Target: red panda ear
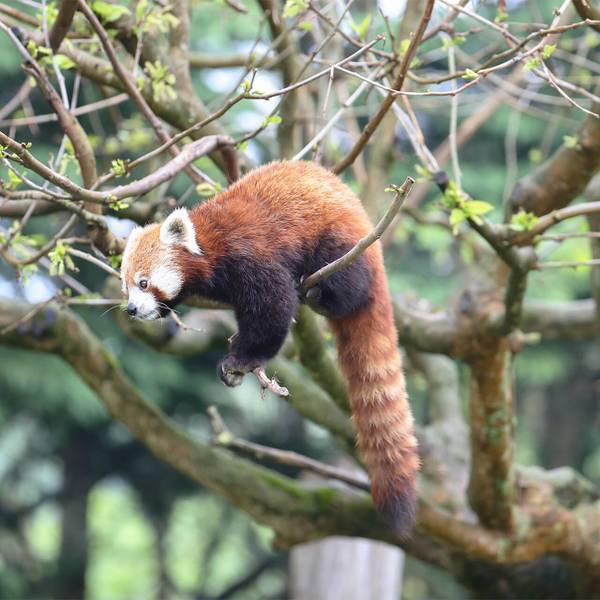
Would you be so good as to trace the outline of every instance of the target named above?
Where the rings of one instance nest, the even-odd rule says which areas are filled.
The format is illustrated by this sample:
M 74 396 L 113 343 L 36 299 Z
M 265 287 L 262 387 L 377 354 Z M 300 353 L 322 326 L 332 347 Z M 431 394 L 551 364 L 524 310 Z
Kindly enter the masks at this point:
M 184 208 L 178 208 L 171 213 L 161 226 L 160 231 L 160 238 L 161 242 L 168 246 L 183 246 L 191 253 L 200 255 L 202 252 L 196 241 L 195 231 L 194 226 L 189 216 L 188 211 Z

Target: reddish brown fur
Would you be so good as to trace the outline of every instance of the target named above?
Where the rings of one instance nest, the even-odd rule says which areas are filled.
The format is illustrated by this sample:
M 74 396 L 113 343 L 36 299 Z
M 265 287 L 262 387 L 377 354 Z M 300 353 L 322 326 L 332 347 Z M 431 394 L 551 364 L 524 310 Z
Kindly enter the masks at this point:
M 278 162 L 254 170 L 217 197 L 195 208 L 190 214 L 202 253 L 199 257 L 183 251 L 177 255 L 178 265 L 188 280 L 194 273 L 208 279 L 223 256 L 248 256 L 268 263 L 283 255 L 302 254 L 310 244 L 316 245 L 323 236 L 334 231 L 335 239 L 350 247 L 371 230 L 372 226 L 357 197 L 340 179 L 315 164 L 306 162 Z M 348 316 L 330 321 L 336 335 L 340 364 L 348 382 L 353 417 L 358 433 L 358 444 L 371 476 L 374 501 L 381 512 L 392 520 L 400 532 L 405 533 L 413 522 L 415 506 L 415 480 L 419 465 L 412 417 L 408 403 L 380 244 L 376 243 L 363 255 L 372 277 L 367 306 Z
M 413 433 L 413 421 L 407 396 L 380 244 L 369 247 L 365 255 L 373 274 L 369 306 L 356 314 L 330 322 L 337 338 L 338 352 L 342 369 L 348 381 L 354 421 L 358 432 L 358 446 L 371 474 L 374 501 L 381 511 L 400 521 L 409 522 L 413 514 L 415 480 L 419 465 L 416 440 Z M 236 248 L 268 261 L 280 251 L 298 247 L 307 240 L 316 240 L 325 232 L 332 229 L 350 244 L 354 244 L 371 230 L 372 226 L 358 199 L 347 186 L 331 173 L 310 162 L 273 163 L 253 171 L 215 199 L 195 209 L 191 214 L 197 233 L 198 244 L 206 253 L 209 265 L 225 252 L 230 251 L 230 240 L 235 239 Z M 410 513 L 404 519 L 397 511 Z
M 389 294 L 379 245 L 370 254 L 369 259 L 375 272 L 371 295 L 371 305 L 357 313 L 339 320 L 332 320 L 331 325 L 336 335 L 340 364 L 348 382 L 354 423 L 358 433 L 358 445 L 371 477 L 373 498 L 378 510 L 394 524 L 400 534 L 405 534 L 414 518 L 416 499 L 415 495 L 416 477 L 420 465 L 417 448 L 417 443 L 413 430 L 413 419 L 408 401 Z

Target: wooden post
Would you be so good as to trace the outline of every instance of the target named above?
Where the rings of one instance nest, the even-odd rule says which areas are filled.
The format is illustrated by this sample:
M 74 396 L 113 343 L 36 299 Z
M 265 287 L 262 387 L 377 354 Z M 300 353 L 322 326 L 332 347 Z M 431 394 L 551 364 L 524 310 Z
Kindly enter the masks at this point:
M 401 596 L 404 555 L 399 548 L 383 543 L 359 538 L 339 537 L 331 537 L 325 539 L 294 547 L 290 554 L 290 592 L 292 600 L 333 600 L 337 598 L 348 600 L 398 600 Z

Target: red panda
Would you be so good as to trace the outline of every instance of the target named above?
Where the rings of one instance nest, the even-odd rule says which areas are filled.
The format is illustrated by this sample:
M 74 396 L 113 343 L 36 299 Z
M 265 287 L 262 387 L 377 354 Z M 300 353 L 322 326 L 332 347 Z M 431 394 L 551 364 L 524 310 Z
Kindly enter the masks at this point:
M 162 223 L 135 229 L 128 238 L 122 261 L 123 292 L 128 295 L 128 314 L 144 320 L 166 316 L 174 305 L 194 295 L 231 303 L 239 326 L 228 355 L 218 364 L 218 375 L 227 386 L 238 385 L 245 374 L 275 356 L 284 342 L 300 301 L 305 301 L 327 317 L 336 338 L 340 365 L 348 384 L 352 415 L 358 434 L 358 447 L 370 473 L 374 504 L 399 535 L 407 535 L 414 521 L 416 509 L 415 485 L 419 462 L 412 415 L 408 402 L 380 243 L 373 244 L 351 265 L 318 283 L 303 300 L 298 296 L 300 280 L 344 254 L 373 228 L 356 195 L 338 177 L 311 162 L 275 162 L 254 170 L 214 198 L 188 211 L 179 207 Z

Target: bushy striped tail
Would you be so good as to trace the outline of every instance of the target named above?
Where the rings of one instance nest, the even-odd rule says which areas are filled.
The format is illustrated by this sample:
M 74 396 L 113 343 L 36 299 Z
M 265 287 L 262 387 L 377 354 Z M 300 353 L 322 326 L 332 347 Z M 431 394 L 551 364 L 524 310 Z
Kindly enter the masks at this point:
M 340 365 L 348 383 L 353 420 L 358 433 L 357 440 L 360 453 L 370 474 L 373 500 L 378 511 L 400 536 L 407 536 L 414 522 L 416 510 L 416 477 L 419 467 L 417 444 L 413 429 L 413 418 L 408 401 L 389 293 L 383 267 L 376 263 L 369 305 L 351 316 L 330 321 L 336 336 Z

